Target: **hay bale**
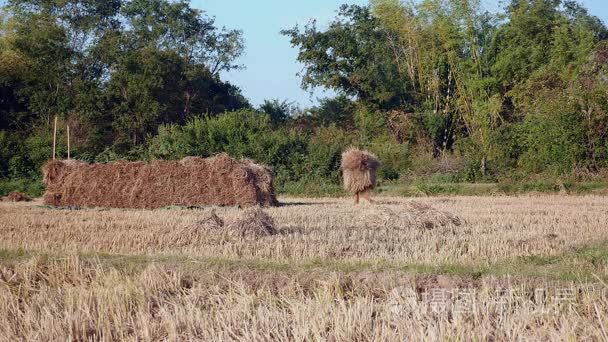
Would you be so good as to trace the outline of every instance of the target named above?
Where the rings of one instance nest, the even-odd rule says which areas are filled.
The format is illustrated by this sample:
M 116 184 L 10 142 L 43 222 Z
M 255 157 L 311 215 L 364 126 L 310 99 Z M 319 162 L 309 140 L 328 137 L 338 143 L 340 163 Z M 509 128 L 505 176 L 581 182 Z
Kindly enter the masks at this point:
M 272 170 L 269 166 L 262 164 L 257 163 L 250 159 L 242 159 L 241 162 L 244 166 L 250 173 L 253 177 L 256 188 L 260 189 L 259 193 L 260 199 L 262 203 L 269 203 L 269 206 L 277 206 L 278 202 L 276 198 L 272 184 L 273 184 L 273 174 Z
M 217 205 L 222 206 L 274 206 L 278 204 L 274 193 L 272 172 L 268 167 L 256 164 L 249 160 L 238 161 L 231 158 L 226 154 L 220 154 L 210 158 L 188 157 L 178 161 L 155 161 L 151 163 L 118 161 L 106 164 L 89 164 L 73 160 L 67 161 L 56 160 L 48 162 L 43 168 L 43 180 L 46 186 L 46 191 L 43 198 L 45 204 L 60 206 L 76 205 L 86 207 L 142 208 L 150 209 L 174 205 L 185 206 Z
M 11 192 L 6 196 L 2 198 L 3 200 L 13 202 L 25 202 L 33 200 L 28 196 L 27 195 L 20 192 L 14 191 L 12 192 Z
M 377 157 L 369 152 L 350 147 L 346 151 L 342 153 L 341 168 L 343 172 L 343 179 L 344 187 L 346 190 L 356 194 L 357 193 L 369 190 L 375 188 L 376 178 L 376 169 L 381 165 Z
M 256 238 L 278 234 L 278 231 L 275 227 L 274 220 L 265 212 L 259 207 L 255 207 L 245 210 L 241 217 L 228 225 L 226 229 L 232 233 L 243 238 L 251 238 L 256 239 Z

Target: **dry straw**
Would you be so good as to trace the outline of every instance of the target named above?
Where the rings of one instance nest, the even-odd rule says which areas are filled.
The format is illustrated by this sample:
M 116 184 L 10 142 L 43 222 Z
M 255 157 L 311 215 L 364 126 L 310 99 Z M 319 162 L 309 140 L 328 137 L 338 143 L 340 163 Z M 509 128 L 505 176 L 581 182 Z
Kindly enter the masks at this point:
M 397 207 L 379 206 L 373 209 L 376 217 L 382 225 L 388 225 L 405 229 L 411 228 L 424 229 L 430 229 L 451 226 L 459 226 L 463 224 L 463 220 L 459 217 L 449 212 L 445 211 L 439 210 L 427 204 L 409 201 Z
M 250 239 L 254 239 L 265 236 L 276 235 L 278 232 L 275 226 L 274 220 L 268 214 L 258 207 L 246 209 L 241 217 L 228 225 L 227 229 L 238 234 L 241 238 Z
M 170 240 L 173 245 L 180 247 L 191 245 L 200 245 L 205 239 L 205 235 L 216 233 L 224 233 L 224 220 L 217 215 L 215 209 L 213 209 L 191 224 L 179 229 L 172 231 L 170 235 Z
M 179 246 L 196 245 L 205 241 L 209 235 L 218 234 L 228 239 L 235 238 L 241 239 L 254 240 L 259 238 L 278 234 L 274 221 L 271 216 L 266 213 L 259 207 L 253 207 L 244 210 L 238 217 L 227 223 L 222 218 L 218 216 L 215 209 L 205 214 L 194 222 L 180 229 L 173 230 L 171 240 L 174 245 Z
M 278 204 L 274 193 L 272 172 L 268 167 L 256 164 L 250 160 L 236 161 L 224 153 L 210 158 L 188 157 L 180 161 L 155 161 L 150 163 L 121 161 L 105 164 L 89 164 L 73 160 L 52 160 L 43 167 L 44 182 L 46 186 L 44 197 L 45 204 L 57 206 L 104 207 L 127 208 L 158 208 L 172 205 L 193 206 L 208 205 L 231 206 L 274 206 Z

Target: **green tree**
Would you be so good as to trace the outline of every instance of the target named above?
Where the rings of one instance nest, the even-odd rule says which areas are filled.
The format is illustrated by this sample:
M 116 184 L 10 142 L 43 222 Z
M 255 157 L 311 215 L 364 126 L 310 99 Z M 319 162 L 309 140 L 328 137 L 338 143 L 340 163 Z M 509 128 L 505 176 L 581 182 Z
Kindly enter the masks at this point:
M 277 99 L 271 100 L 266 100 L 260 105 L 259 109 L 260 111 L 269 115 L 271 121 L 273 125 L 277 126 L 282 124 L 286 122 L 291 118 L 295 116 L 299 109 L 294 103 L 286 100 L 281 101 Z
M 346 96 L 355 96 L 361 101 L 373 106 L 386 109 L 402 105 L 408 105 L 411 99 L 398 76 L 398 71 L 393 61 L 383 33 L 380 21 L 374 17 L 368 7 L 342 5 L 340 9 L 338 16 L 325 31 L 319 31 L 314 21 L 305 26 L 302 31 L 298 26 L 281 32 L 290 38 L 292 45 L 299 48 L 298 61 L 304 64 L 305 70 L 302 79 L 302 85 L 306 89 L 322 86 L 328 88 L 333 89 Z
M 110 146 L 122 153 L 143 143 L 145 136 L 155 131 L 159 124 L 172 122 L 185 123 L 189 117 L 203 113 L 212 115 L 225 111 L 249 106 L 237 87 L 220 80 L 219 73 L 241 67 L 235 62 L 244 49 L 241 31 L 217 28 L 212 18 L 193 8 L 186 1 L 90 0 L 10 0 L 6 8 L 6 19 L 2 19 L 2 59 L 22 67 L 12 70 L 0 70 L 0 86 L 3 90 L 1 98 L 11 105 L 12 117 L 25 110 L 28 114 L 27 130 L 40 125 L 49 125 L 53 116 L 58 115 L 77 127 L 76 147 L 97 153 Z M 20 120 L 12 119 L 13 124 Z

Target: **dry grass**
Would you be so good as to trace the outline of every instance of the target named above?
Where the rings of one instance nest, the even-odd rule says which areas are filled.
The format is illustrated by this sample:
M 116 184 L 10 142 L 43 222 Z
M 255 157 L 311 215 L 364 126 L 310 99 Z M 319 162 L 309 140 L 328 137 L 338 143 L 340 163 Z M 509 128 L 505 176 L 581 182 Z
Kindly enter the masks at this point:
M 152 265 L 129 273 L 97 263 L 88 263 L 74 256 L 55 261 L 44 261 L 36 258 L 13 266 L 3 266 L 0 272 L 0 336 L 9 340 L 193 340 L 356 340 L 453 339 L 468 340 L 472 336 L 482 339 L 507 340 L 603 339 L 602 322 L 608 313 L 608 301 L 605 293 L 598 287 L 565 285 L 539 293 L 539 283 L 519 283 L 508 288 L 496 287 L 496 279 L 488 278 L 473 284 L 462 279 L 421 277 L 417 278 L 398 273 L 382 274 L 287 274 L 272 272 L 223 271 L 202 269 L 184 271 L 171 267 Z M 572 294 L 572 300 L 563 301 L 560 293 Z M 499 284 L 508 285 L 504 278 Z
M 580 246 L 608 241 L 608 212 L 604 197 L 533 196 L 529 197 L 463 197 L 418 199 L 380 198 L 378 206 L 352 206 L 349 199 L 286 199 L 284 206 L 248 212 L 235 208 L 133 210 L 103 209 L 61 210 L 41 206 L 39 202 L 0 204 L 0 340 L 189 340 L 193 339 L 252 340 L 327 340 L 482 339 L 503 340 L 608 339 L 608 287 L 604 282 L 608 274 L 608 251 L 576 250 Z M 253 232 L 274 230 L 270 234 L 227 234 L 231 225 L 237 233 L 252 228 L 244 220 L 261 225 Z M 598 275 L 587 283 L 577 279 L 578 270 Z M 560 279 L 559 275 L 567 273 L 575 276 Z

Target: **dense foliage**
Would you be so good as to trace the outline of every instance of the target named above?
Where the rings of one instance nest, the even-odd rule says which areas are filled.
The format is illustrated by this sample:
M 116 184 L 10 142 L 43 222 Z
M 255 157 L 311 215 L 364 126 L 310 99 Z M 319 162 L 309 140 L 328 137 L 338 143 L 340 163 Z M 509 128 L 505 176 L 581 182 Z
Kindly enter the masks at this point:
M 333 21 L 322 30 L 312 23 L 282 31 L 299 51 L 298 59 L 304 66 L 301 83 L 305 89 L 320 87 L 334 90 L 336 98 L 321 99 L 316 107 L 301 109 L 289 101 L 269 100 L 253 109 L 237 87 L 220 79 L 220 73 L 242 67 L 236 62 L 245 49 L 241 31 L 219 28 L 212 17 L 192 8 L 185 0 L 10 0 L 0 13 L 0 179 L 2 184 L 28 184 L 19 179 L 39 177 L 39 167 L 51 156 L 52 118 L 59 116 L 59 156 L 65 156 L 65 126 L 71 126 L 72 155 L 84 160 L 102 162 L 118 159 L 180 158 L 187 155 L 207 156 L 224 151 L 238 157 L 249 157 L 274 167 L 278 185 L 293 192 L 311 188 L 311 184 L 327 190 L 339 182 L 339 153 L 350 144 L 370 149 L 382 159 L 381 180 L 406 180 L 435 177 L 454 182 L 518 179 L 535 175 L 593 177 L 608 169 L 608 32 L 603 23 L 574 1 L 548 0 L 511 0 L 501 14 L 484 12 L 478 0 L 424 0 L 414 3 L 393 0 L 371 0 L 369 6 L 342 5 Z
M 532 173 L 546 172 L 560 174 L 579 169 L 595 172 L 608 166 L 607 105 L 608 96 L 606 26 L 574 1 L 546 0 L 511 0 L 504 14 L 495 15 L 482 11 L 477 0 L 426 0 L 414 5 L 396 0 L 372 0 L 370 7 L 342 6 L 337 19 L 326 30 L 319 30 L 313 22 L 302 29 L 297 27 L 283 31 L 300 50 L 298 60 L 305 65 L 303 87 L 321 86 L 333 89 L 342 95 L 353 97 L 360 106 L 383 113 L 385 131 L 393 136 L 396 142 L 411 146 L 423 160 L 428 154 L 439 160 L 464 158 L 464 165 L 458 168 L 468 174 L 467 179 L 494 178 L 517 169 Z

